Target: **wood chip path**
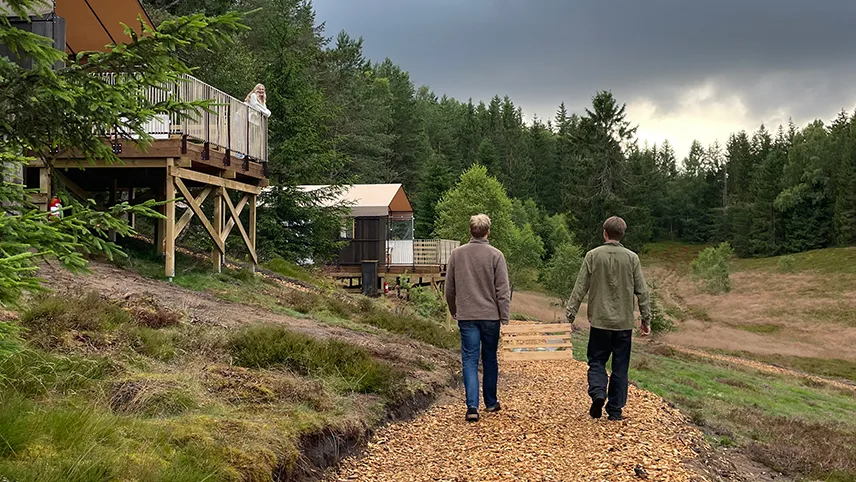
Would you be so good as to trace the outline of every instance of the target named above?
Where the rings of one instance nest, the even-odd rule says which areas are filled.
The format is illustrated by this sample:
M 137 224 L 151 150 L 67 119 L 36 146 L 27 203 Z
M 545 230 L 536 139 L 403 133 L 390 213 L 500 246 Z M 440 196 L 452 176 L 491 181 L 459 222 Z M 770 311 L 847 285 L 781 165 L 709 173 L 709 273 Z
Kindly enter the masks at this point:
M 498 481 L 705 481 L 685 467 L 684 462 L 695 457 L 703 438 L 698 430 L 690 426 L 682 415 L 654 394 L 631 387 L 624 421 L 591 420 L 587 412 L 590 403 L 586 391 L 586 364 L 574 361 L 501 362 L 500 397 L 504 409 L 496 414 L 482 413 L 481 422 L 470 424 L 465 423 L 463 403 L 435 406 L 412 421 L 389 426 L 379 431 L 361 457 L 346 459 L 338 473 L 330 477 L 327 481 L 448 481 L 453 482 Z

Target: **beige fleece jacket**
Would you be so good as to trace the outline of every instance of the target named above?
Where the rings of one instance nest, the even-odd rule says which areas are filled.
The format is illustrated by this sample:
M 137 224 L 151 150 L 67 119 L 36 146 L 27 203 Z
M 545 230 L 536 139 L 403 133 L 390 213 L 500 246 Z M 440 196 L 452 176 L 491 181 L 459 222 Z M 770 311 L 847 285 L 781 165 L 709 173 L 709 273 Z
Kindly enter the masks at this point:
M 506 263 L 503 253 L 489 244 L 486 238 L 474 238 L 468 243 L 454 250 L 451 255 L 448 264 L 445 285 L 445 295 L 452 317 L 459 321 L 488 320 L 497 320 L 507 323 L 510 318 L 510 287 Z

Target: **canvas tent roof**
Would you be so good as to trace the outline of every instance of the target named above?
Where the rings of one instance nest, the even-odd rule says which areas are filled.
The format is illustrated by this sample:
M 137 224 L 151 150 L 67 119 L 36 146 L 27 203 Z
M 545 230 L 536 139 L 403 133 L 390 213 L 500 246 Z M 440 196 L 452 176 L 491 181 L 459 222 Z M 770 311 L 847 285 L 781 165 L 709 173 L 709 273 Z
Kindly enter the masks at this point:
M 53 2 L 47 2 L 49 6 L 39 6 L 30 14 L 34 16 L 46 15 L 54 11 L 52 3 L 56 4 L 55 13 L 66 20 L 66 52 L 72 55 L 82 51 L 103 51 L 106 44 L 128 42 L 129 38 L 125 35 L 122 23 L 126 24 L 139 34 L 141 29 L 138 19 L 141 15 L 146 24 L 154 25 L 139 0 L 57 0 Z M 13 15 L 7 4 L 0 0 L 0 13 L 9 16 Z
M 330 206 L 342 204 L 350 206 L 351 210 L 351 216 L 356 217 L 379 216 L 387 216 L 392 215 L 401 217 L 412 216 L 413 210 L 401 184 L 354 184 L 356 185 L 345 186 L 338 196 L 326 200 L 324 204 Z M 329 187 L 325 185 L 305 185 L 298 187 L 305 191 L 312 191 Z

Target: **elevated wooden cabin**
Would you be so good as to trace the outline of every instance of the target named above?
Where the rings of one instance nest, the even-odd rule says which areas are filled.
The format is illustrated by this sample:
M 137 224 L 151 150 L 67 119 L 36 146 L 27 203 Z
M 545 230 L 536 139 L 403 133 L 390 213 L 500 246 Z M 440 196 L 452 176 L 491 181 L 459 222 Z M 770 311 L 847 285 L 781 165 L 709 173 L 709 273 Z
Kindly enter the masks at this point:
M 240 236 L 254 264 L 258 262 L 256 250 L 256 218 L 257 196 L 267 184 L 268 134 L 268 119 L 249 105 L 191 76 L 185 76 L 175 85 L 147 92 L 153 102 L 174 98 L 186 101 L 213 100 L 212 112 L 202 112 L 193 119 L 164 116 L 153 119 L 145 129 L 156 140 L 145 150 L 134 139 L 105 139 L 122 162 L 113 165 L 105 160 L 89 162 L 74 152 L 60 152 L 52 170 L 40 162 L 34 162 L 26 168 L 23 177 L 28 187 L 40 190 L 34 200 L 46 209 L 56 189 L 61 189 L 82 199 L 102 197 L 107 200 L 97 207 L 104 209 L 118 202 L 139 203 L 149 199 L 168 201 L 161 209 L 166 218 L 158 221 L 155 234 L 155 250 L 165 256 L 165 275 L 171 279 L 175 274 L 175 241 L 193 219 L 198 218 L 213 242 L 212 262 L 218 271 L 222 266 L 228 237 L 234 232 Z M 51 38 L 71 55 L 84 50 L 99 50 L 112 41 L 121 42 L 124 36 L 122 23 L 139 29 L 138 16 L 150 22 L 139 0 L 57 0 L 54 6 L 32 13 L 31 21 L 51 23 L 34 30 Z M 213 216 L 209 219 L 202 207 L 205 202 L 213 203 Z M 4 4 L 0 3 L 0 14 L 8 14 Z M 33 24 L 18 20 L 22 27 Z M 240 221 L 245 210 L 246 223 Z M 234 202 L 229 193 L 236 193 Z
M 395 273 L 411 272 L 442 273 L 453 249 L 459 246 L 459 241 L 434 239 L 414 239 L 414 211 L 401 184 L 357 184 L 344 187 L 338 195 L 323 201 L 329 205 L 346 205 L 350 211 L 340 237 L 348 243 L 340 250 L 335 263 L 345 271 L 357 269 L 364 261 L 378 261 L 380 272 Z M 299 186 L 306 191 L 328 188 L 320 185 Z

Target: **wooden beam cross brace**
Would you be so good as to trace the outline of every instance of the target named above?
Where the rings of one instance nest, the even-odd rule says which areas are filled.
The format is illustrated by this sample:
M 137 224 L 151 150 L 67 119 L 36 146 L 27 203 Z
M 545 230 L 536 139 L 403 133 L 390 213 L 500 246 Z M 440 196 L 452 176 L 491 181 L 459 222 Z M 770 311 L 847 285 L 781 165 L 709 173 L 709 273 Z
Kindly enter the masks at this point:
M 223 233 L 221 239 L 225 241 L 231 232 L 234 227 L 236 223 L 236 218 L 231 216 L 224 228 Z M 249 200 L 252 195 L 248 194 L 242 197 L 242 198 L 235 207 L 235 211 L 239 217 L 242 213 L 244 208 L 247 204 Z
M 174 167 L 169 168 L 169 169 L 169 174 L 176 177 L 206 184 L 223 187 L 234 190 L 255 194 L 260 194 L 263 188 L 249 184 L 190 170 Z
M 178 238 L 189 223 L 194 215 L 194 209 L 188 208 L 176 224 L 175 231 L 175 238 L 178 239 Z M 197 205 L 201 206 L 213 190 L 213 186 L 206 186 L 199 196 L 194 198 Z
M 174 181 L 175 185 L 179 190 L 194 213 L 200 220 L 215 244 L 221 253 L 225 254 L 225 245 L 219 235 L 215 230 L 205 215 L 200 205 L 179 177 L 174 177 Z
M 258 264 L 258 260 L 255 248 L 255 244 L 254 242 L 247 233 L 239 219 L 239 214 L 236 209 L 226 191 L 225 187 L 221 187 L 221 195 L 241 235 L 253 259 L 254 264 Z

